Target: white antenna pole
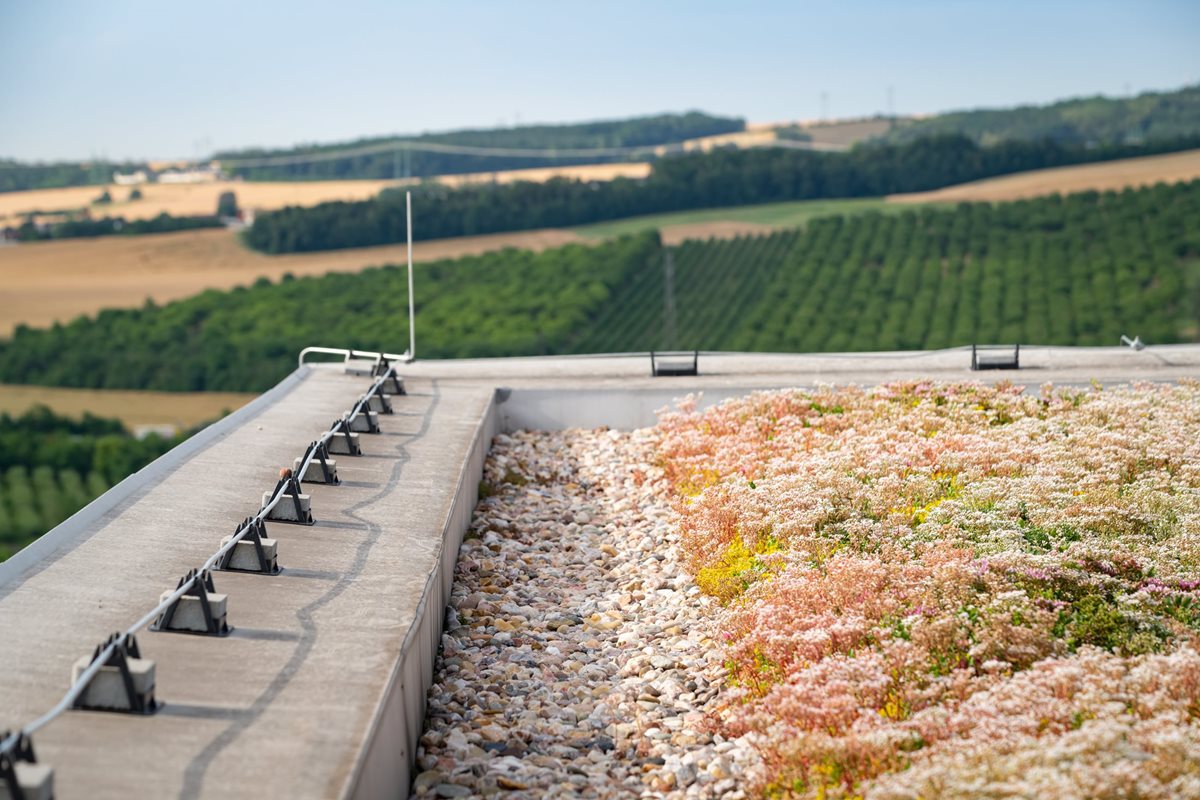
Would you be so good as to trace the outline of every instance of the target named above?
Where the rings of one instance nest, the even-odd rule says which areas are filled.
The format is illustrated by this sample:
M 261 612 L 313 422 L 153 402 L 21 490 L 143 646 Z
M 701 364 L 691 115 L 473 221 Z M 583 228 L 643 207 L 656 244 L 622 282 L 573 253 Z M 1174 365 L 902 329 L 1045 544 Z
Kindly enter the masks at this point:
M 413 290 L 413 256 L 412 243 L 413 239 L 412 228 L 412 215 L 411 192 L 406 190 L 407 245 L 408 267 L 408 297 L 410 338 L 409 357 L 410 361 L 415 359 L 414 299 Z

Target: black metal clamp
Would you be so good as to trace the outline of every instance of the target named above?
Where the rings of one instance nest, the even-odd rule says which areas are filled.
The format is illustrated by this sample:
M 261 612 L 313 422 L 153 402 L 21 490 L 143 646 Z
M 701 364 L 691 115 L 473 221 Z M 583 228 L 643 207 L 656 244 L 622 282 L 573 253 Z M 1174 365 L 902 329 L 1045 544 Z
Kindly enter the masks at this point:
M 698 376 L 698 351 L 679 351 L 661 352 L 651 351 L 650 356 L 652 372 L 652 377 L 673 376 Z M 686 359 L 690 358 L 690 362 Z
M 174 632 L 213 636 L 227 636 L 232 629 L 227 623 L 225 615 L 221 615 L 219 619 L 215 617 L 208 595 L 215 592 L 212 574 L 207 571 L 199 572 L 193 569 L 178 582 L 176 591 L 187 582 L 192 581 L 185 594 L 174 602 L 164 611 L 149 629 L 156 631 Z M 196 597 L 200 606 L 204 624 L 204 630 L 171 626 L 180 603 L 187 595 Z
M 102 666 L 115 667 L 118 671 L 128 707 L 90 705 L 86 699 L 88 694 L 86 690 L 76 697 L 73 708 L 85 710 L 98 710 L 145 715 L 154 714 L 162 705 L 155 700 L 153 684 L 144 694 L 137 690 L 129 664 L 130 659 L 142 659 L 135 636 L 131 634 L 121 638 L 121 634 L 115 632 L 107 640 L 96 647 L 88 666 L 94 664 L 105 650 L 115 644 Z
M 16 745 L 5 751 L 0 751 L 0 785 L 6 788 L 9 796 L 15 800 L 25 800 L 25 795 L 17 776 L 17 766 L 18 762 L 29 763 L 37 763 L 31 738 L 22 732 L 18 736 Z M 6 740 L 11 735 L 11 731 L 2 731 L 0 735 L 0 741 Z
M 338 485 L 340 481 L 334 468 L 330 466 L 328 449 L 325 441 L 313 441 L 300 459 L 300 464 L 304 471 L 297 479 L 303 482 L 311 482 Z M 304 467 L 310 456 L 321 465 L 321 479 L 317 480 L 308 478 L 308 469 Z
M 361 447 L 358 444 L 357 440 L 352 434 L 348 420 L 343 417 L 335 422 L 331 430 L 335 431 L 335 436 L 344 436 L 344 439 L 348 455 L 354 456 L 358 456 L 362 455 Z
M 272 575 L 277 574 L 281 571 L 274 553 L 268 554 L 263 545 L 263 539 L 267 538 L 265 523 L 259 518 L 248 517 L 235 529 L 235 534 L 243 529 L 249 527 L 247 531 L 240 541 L 251 544 L 256 555 L 257 567 L 250 569 L 242 567 L 233 566 L 234 556 L 238 545 L 231 546 L 222 556 L 218 564 L 218 569 L 228 571 L 252 572 Z
M 366 429 L 358 431 L 372 434 L 377 434 L 381 432 L 379 425 L 375 416 L 376 412 L 371 412 L 369 398 L 373 395 L 362 395 L 354 407 L 358 409 L 355 420 L 360 418 L 366 420 Z
M 295 475 L 290 474 L 280 479 L 270 496 L 274 498 L 282 489 L 284 498 L 290 497 L 296 518 L 292 519 L 274 516 L 269 517 L 274 521 L 291 524 L 314 525 L 315 521 L 309 509 L 303 508 L 300 496 L 302 491 Z M 285 498 L 282 502 L 288 502 Z
M 385 387 L 390 380 L 391 384 L 391 394 L 398 395 L 405 395 L 406 393 L 403 383 L 394 372 L 381 384 L 381 388 Z M 387 374 L 392 365 L 388 359 L 381 354 L 377 363 L 373 371 L 373 376 L 378 377 Z M 391 413 L 390 408 L 384 413 Z
M 991 369 L 1020 369 L 1020 343 L 1013 345 L 984 345 L 972 344 L 971 370 L 975 371 Z

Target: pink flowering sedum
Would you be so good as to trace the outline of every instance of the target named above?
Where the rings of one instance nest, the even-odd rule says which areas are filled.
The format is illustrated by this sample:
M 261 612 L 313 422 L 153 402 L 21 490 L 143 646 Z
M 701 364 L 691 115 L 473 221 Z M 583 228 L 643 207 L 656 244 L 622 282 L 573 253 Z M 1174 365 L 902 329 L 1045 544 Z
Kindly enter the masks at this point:
M 1200 794 L 1200 383 L 1115 389 L 1051 389 L 1028 395 L 1018 386 L 911 382 L 878 387 L 760 393 L 698 413 L 689 407 L 661 416 L 659 453 L 696 583 L 720 601 L 731 692 L 719 723 L 728 733 L 753 735 L 769 771 L 760 788 L 768 795 L 835 797 L 1174 797 Z

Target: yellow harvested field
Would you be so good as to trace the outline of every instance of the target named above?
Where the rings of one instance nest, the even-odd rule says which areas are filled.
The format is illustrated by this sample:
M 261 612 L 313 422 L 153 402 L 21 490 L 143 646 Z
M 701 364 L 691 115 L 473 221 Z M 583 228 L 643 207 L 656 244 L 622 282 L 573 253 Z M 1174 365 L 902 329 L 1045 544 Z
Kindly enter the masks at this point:
M 216 419 L 241 407 L 258 395 L 252 394 L 213 392 L 189 393 L 55 388 L 0 384 L 0 411 L 14 415 L 23 413 L 36 404 L 45 405 L 58 414 L 78 418 L 86 412 L 102 417 L 119 419 L 132 430 L 140 426 L 174 426 L 180 429 Z
M 18 244 L 0 247 L 0 285 L 4 302 L 0 304 L 0 336 L 8 336 L 18 323 L 40 328 L 107 308 L 140 307 L 148 297 L 159 303 L 188 297 L 206 289 L 226 289 L 249 284 L 262 275 L 275 280 L 289 272 L 298 277 L 333 272 L 351 272 L 386 263 L 404 263 L 407 254 L 404 244 L 323 252 L 269 256 L 244 248 L 230 230 L 204 230 L 129 237 L 118 236 Z M 565 230 L 540 230 L 418 242 L 414 246 L 414 261 L 425 261 L 484 253 L 510 247 L 540 250 L 573 242 L 591 241 Z
M 137 187 L 143 194 L 142 200 L 127 201 L 132 187 L 109 185 L 0 193 L 0 222 L 15 224 L 23 215 L 32 211 L 59 212 L 89 207 L 93 216 L 122 216 L 128 219 L 148 219 L 165 212 L 175 216 L 210 215 L 215 213 L 219 194 L 233 190 L 241 207 L 266 210 L 292 205 L 307 206 L 330 200 L 359 200 L 371 197 L 393 183 L 389 181 L 265 182 L 222 181 L 196 184 L 147 184 Z M 114 202 L 101 206 L 89 206 L 104 190 L 108 190 Z
M 192 184 L 145 184 L 137 187 L 143 195 L 140 200 L 128 201 L 132 187 L 112 185 L 62 188 L 0 193 L 0 225 L 17 225 L 30 212 L 59 213 L 88 208 L 93 216 L 121 216 L 129 220 L 151 218 L 165 212 L 174 216 L 209 215 L 215 213 L 219 195 L 226 191 L 234 192 L 240 207 L 260 211 L 274 210 L 288 205 L 307 206 L 333 200 L 352 201 L 368 199 L 388 187 L 417 184 L 419 179 L 401 180 L 365 180 L 286 182 L 261 182 L 227 181 Z M 650 163 L 599 164 L 440 176 L 437 180 L 451 186 L 494 182 L 507 183 L 518 181 L 542 182 L 558 177 L 586 180 L 610 180 L 617 177 L 643 178 L 650 174 Z M 106 189 L 114 200 L 110 204 L 91 206 L 92 202 Z
M 987 179 L 926 192 L 892 195 L 887 198 L 888 202 L 911 203 L 980 201 L 999 202 L 1057 193 L 1064 194 L 1089 190 L 1104 191 L 1151 185 L 1160 182 L 1182 182 L 1200 178 L 1200 149 L 1184 152 L 1033 171 Z

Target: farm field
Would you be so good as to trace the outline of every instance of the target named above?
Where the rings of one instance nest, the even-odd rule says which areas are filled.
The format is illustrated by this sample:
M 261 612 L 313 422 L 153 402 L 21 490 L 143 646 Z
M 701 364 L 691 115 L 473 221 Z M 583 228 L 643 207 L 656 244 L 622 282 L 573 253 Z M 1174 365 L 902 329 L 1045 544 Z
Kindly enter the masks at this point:
M 183 429 L 215 420 L 253 400 L 258 395 L 245 393 L 205 392 L 190 393 L 59 388 L 0 384 L 0 412 L 17 417 L 37 405 L 43 405 L 59 416 L 77 418 L 89 413 L 99 417 L 118 420 L 131 431 L 143 426 L 172 426 Z
M 357 271 L 372 265 L 404 262 L 407 253 L 403 244 L 316 253 L 267 256 L 240 246 L 235 233 L 221 229 L 129 237 L 110 237 L 42 242 L 0 247 L 0 283 L 4 288 L 5 303 L 0 304 L 0 336 L 8 336 L 18 324 L 43 327 L 109 308 L 131 308 L 143 305 L 147 298 L 162 303 L 189 297 L 207 289 L 226 289 L 250 284 L 262 276 L 276 281 L 288 272 L 296 276 Z M 538 251 L 581 239 L 569 231 L 543 230 L 419 242 L 414 244 L 414 261 L 424 261 L 456 257 L 514 247 Z
M 672 504 L 688 573 L 715 603 L 706 607 L 726 669 L 722 702 L 708 721 L 727 738 L 747 737 L 760 757 L 751 792 L 770 797 L 1193 797 L 1200 793 L 1200 668 L 1196 530 L 1200 522 L 1200 384 L 1023 391 L 1021 386 L 909 382 L 876 387 L 759 393 L 696 414 L 688 403 L 659 419 L 655 484 Z
M 776 229 L 799 227 L 816 217 L 843 214 L 852 214 L 872 210 L 890 213 L 890 209 L 881 198 L 799 201 L 649 215 L 575 227 L 569 230 L 587 238 L 606 238 L 652 230 L 660 230 L 665 244 L 673 245 L 689 239 L 730 238 L 734 236 L 766 233 Z
M 206 289 L 225 289 L 249 284 L 261 276 L 277 280 L 287 272 L 297 276 L 356 271 L 372 265 L 403 262 L 406 253 L 403 244 L 269 257 L 241 246 L 232 232 L 215 230 L 132 237 L 112 237 L 34 243 L 0 248 L 0 276 L 8 301 L 0 306 L 0 337 L 9 333 L 19 324 L 42 327 L 108 308 L 133 308 L 152 298 L 157 304 L 184 298 Z M 813 219 L 834 214 L 852 215 L 875 210 L 891 215 L 915 204 L 945 203 L 1062 192 L 1068 187 L 1116 189 L 1160 180 L 1175 181 L 1200 172 L 1200 150 L 1183 153 L 1025 173 L 930 192 L 879 198 L 787 202 L 643 216 L 572 228 L 485 235 L 416 242 L 414 253 L 418 262 L 457 257 L 512 247 L 540 250 L 576 241 L 593 241 L 658 228 L 666 245 L 675 246 L 694 239 L 726 239 L 804 225 Z
M 1055 193 L 1064 194 L 1086 191 L 1114 191 L 1151 185 L 1155 183 L 1189 181 L 1200 178 L 1200 149 L 1183 152 L 1040 170 L 1002 176 L 926 192 L 891 195 L 886 200 L 895 203 L 965 202 L 1000 202 L 1047 195 Z
M 981 203 L 813 218 L 806 228 L 723 240 L 687 241 L 669 250 L 674 265 L 675 337 L 669 340 L 663 315 L 665 248 L 655 232 L 534 253 L 519 250 L 424 264 L 418 269 L 418 351 L 426 358 L 624 352 L 671 348 L 777 352 L 836 352 L 936 349 L 976 342 L 1115 346 L 1123 333 L 1154 344 L 1200 340 L 1200 234 L 1192 223 L 1200 212 L 1200 181 L 1119 193 L 1091 193 L 993 205 Z M 405 270 L 397 265 L 357 273 L 263 283 L 243 292 L 209 292 L 160 308 L 114 311 L 47 331 L 22 329 L 0 345 L 0 380 L 15 383 L 176 390 L 260 391 L 286 374 L 298 349 L 319 340 L 345 342 L 364 349 L 388 349 L 407 339 Z
M 420 179 L 404 180 L 347 180 L 274 182 L 225 181 L 195 184 L 146 184 L 138 187 L 143 195 L 142 200 L 126 201 L 132 187 L 112 185 L 75 187 L 0 193 L 0 225 L 18 225 L 27 213 L 36 211 L 46 213 L 88 208 L 93 216 L 121 216 L 131 220 L 152 218 L 162 213 L 178 216 L 210 215 L 215 212 L 219 195 L 226 191 L 234 191 L 241 209 L 274 210 L 288 205 L 309 206 L 328 201 L 357 201 L 373 197 L 386 188 L 420 183 Z M 516 181 L 542 182 L 555 178 L 590 180 L 610 180 L 617 177 L 642 178 L 650 173 L 650 164 L 639 162 L 537 168 L 439 176 L 432 180 L 451 186 L 485 183 L 508 183 Z M 114 200 L 109 204 L 92 207 L 91 202 L 107 189 Z

